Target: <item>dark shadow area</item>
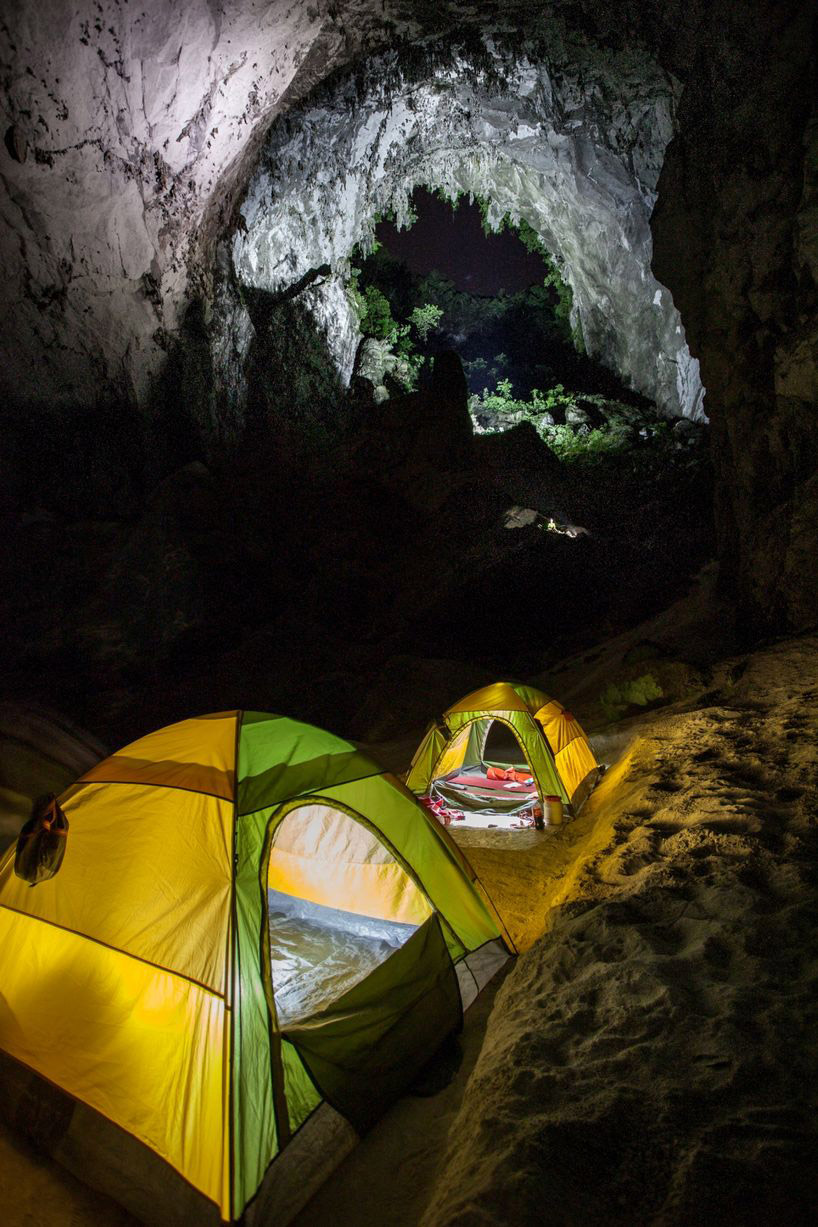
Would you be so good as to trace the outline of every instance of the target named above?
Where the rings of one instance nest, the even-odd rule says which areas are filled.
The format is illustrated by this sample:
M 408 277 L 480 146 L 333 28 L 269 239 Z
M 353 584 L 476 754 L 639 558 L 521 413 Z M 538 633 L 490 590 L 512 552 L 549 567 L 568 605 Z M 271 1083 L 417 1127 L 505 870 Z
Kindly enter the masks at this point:
M 350 389 L 345 389 L 309 306 L 328 269 L 311 269 L 287 293 L 273 294 L 223 282 L 210 309 L 191 302 L 146 415 L 121 401 L 71 416 L 43 413 L 8 420 L 0 610 L 6 630 L 0 649 L 7 699 L 48 702 L 114 746 L 161 725 L 197 713 L 235 708 L 277 710 L 363 739 L 385 725 L 397 732 L 415 721 L 431 675 L 451 678 L 451 697 L 493 676 L 527 676 L 562 655 L 632 626 L 672 602 L 712 553 L 711 476 L 705 429 L 667 421 L 581 352 L 570 319 L 570 293 L 533 232 L 482 233 L 479 206 L 451 207 L 427 196 L 428 207 L 466 225 L 467 243 L 456 258 L 502 280 L 514 254 L 517 280 L 539 279 L 513 293 L 482 299 L 430 272 L 421 277 L 381 249 L 352 278 L 368 321 Z M 372 375 L 360 352 L 393 348 L 405 365 Z M 213 353 L 232 344 L 234 382 L 227 384 Z M 405 717 L 385 680 L 396 672 L 406 679 Z M 485 243 L 500 244 L 499 264 L 483 261 Z M 475 394 L 484 373 L 493 376 L 494 392 Z M 491 368 L 469 355 L 493 352 Z
M 374 405 L 348 397 L 333 404 L 333 418 L 288 416 L 289 398 L 275 396 L 281 371 L 266 364 L 284 339 L 294 364 L 300 350 L 296 304 L 288 303 L 286 321 L 260 318 L 249 432 L 242 447 L 171 471 L 129 504 L 127 518 L 114 518 L 105 504 L 95 514 L 65 511 L 46 484 L 33 504 L 21 495 L 8 510 L 8 548 L 3 556 L 1 665 L 7 698 L 49 701 L 114 746 L 157 726 L 195 713 L 239 707 L 276 710 L 364 738 L 379 717 L 368 696 L 397 659 L 408 676 L 424 677 L 423 662 L 438 660 L 437 671 L 452 677 L 453 694 L 469 688 L 473 673 L 521 676 L 541 668 L 550 656 L 614 633 L 670 603 L 709 556 L 712 549 L 709 470 L 704 443 L 679 444 L 671 433 L 635 444 L 629 454 L 597 457 L 586 465 L 560 462 L 526 422 L 502 434 L 473 435 L 457 356 L 441 362 L 424 389 Z M 505 528 L 505 514 L 512 505 L 535 508 L 546 517 L 517 530 Z M 549 515 L 581 524 L 590 532 L 573 539 L 547 531 Z M 114 473 L 126 472 L 134 456 L 123 454 Z
M 479 204 L 462 196 L 454 203 L 424 188 L 418 188 L 412 193 L 411 208 L 414 220 L 409 228 L 400 229 L 389 219 L 381 221 L 376 228 L 376 237 L 395 262 L 404 265 L 411 279 L 422 278 L 433 272 L 451 283 L 455 291 L 490 298 L 502 293 L 511 295 L 542 281 L 545 271 L 541 256 L 521 243 L 512 229 L 504 229 L 496 233 L 486 230 L 484 215 Z

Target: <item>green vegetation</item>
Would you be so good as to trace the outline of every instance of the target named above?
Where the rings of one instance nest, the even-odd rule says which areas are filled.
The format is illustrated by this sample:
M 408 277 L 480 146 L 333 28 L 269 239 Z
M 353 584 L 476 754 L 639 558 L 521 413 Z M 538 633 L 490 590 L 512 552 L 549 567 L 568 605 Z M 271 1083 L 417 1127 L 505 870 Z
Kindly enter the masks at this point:
M 481 397 L 472 396 L 470 407 L 473 413 L 479 410 L 496 415 L 505 415 L 506 420 L 502 422 L 502 426 L 516 423 L 510 419 L 539 421 L 543 426 L 550 427 L 553 423 L 552 410 L 576 408 L 576 398 L 574 394 L 566 392 L 561 383 L 545 392 L 533 388 L 530 400 L 515 399 L 512 394 L 513 388 L 509 379 L 501 379 L 496 384 L 493 394 L 485 387 Z M 505 355 L 497 355 L 494 362 L 498 362 Z
M 543 282 L 513 295 L 481 296 L 458 290 L 453 283 L 435 271 L 418 278 L 383 248 L 377 248 L 363 260 L 359 251 L 346 288 L 355 306 L 363 335 L 392 342 L 395 354 L 410 361 L 416 377 L 424 361 L 443 344 L 459 349 L 472 393 L 511 377 L 519 384 L 531 386 L 531 376 L 542 387 L 551 374 L 544 364 L 531 368 L 532 356 L 545 356 L 550 349 L 574 349 L 569 318 L 572 296 L 554 268 L 546 272 Z M 487 360 L 486 351 L 495 355 Z
M 668 452 L 677 450 L 678 445 L 672 433 L 670 422 L 653 411 L 596 394 L 581 395 L 557 384 L 545 392 L 534 388 L 528 398 L 515 398 L 510 380 L 501 378 L 496 382 L 494 391 L 484 388 L 482 394 L 469 396 L 469 406 L 476 433 L 494 433 L 506 430 L 522 422 L 530 422 L 550 449 L 564 462 L 583 465 L 600 464 L 610 457 L 628 454 L 635 463 L 661 463 Z
M 430 303 L 425 303 L 412 309 L 406 323 L 395 321 L 390 301 L 376 285 L 370 284 L 361 289 L 359 283 L 360 269 L 352 267 L 347 288 L 347 292 L 357 311 L 360 330 L 364 336 L 386 343 L 385 356 L 389 371 L 396 383 L 407 392 L 416 388 L 420 370 L 426 360 L 426 355 L 418 351 L 417 342 L 425 343 L 438 324 L 442 315 L 441 309 Z
M 420 277 L 376 242 L 367 256 L 358 251 L 348 285 L 363 335 L 378 342 L 365 377 L 372 378 L 381 399 L 392 390 L 410 391 L 416 388 L 422 368 L 443 348 L 454 348 L 460 354 L 469 387 L 469 407 L 476 434 L 503 432 L 524 421 L 532 424 L 541 438 L 561 460 L 572 466 L 601 466 L 609 460 L 656 471 L 683 446 L 672 436 L 670 423 L 644 403 L 633 403 L 614 377 L 586 357 L 580 334 L 571 328 L 572 292 L 538 233 L 523 218 L 516 222 L 507 213 L 494 228 L 488 226 L 488 202 L 478 200 L 486 229 L 512 229 L 527 249 L 542 258 L 543 280 L 518 293 L 483 296 L 463 291 L 436 271 Z
M 652 675 L 648 673 L 630 681 L 618 684 L 610 683 L 598 700 L 603 713 L 608 721 L 613 722 L 622 717 L 632 707 L 644 707 L 663 697 L 663 689 Z
M 443 315 L 442 309 L 431 303 L 427 303 L 422 306 L 416 307 L 412 310 L 409 320 L 410 326 L 414 328 L 421 342 L 425 343 L 428 339 L 430 333 L 437 328 Z
M 363 334 L 381 339 L 389 339 L 395 332 L 397 325 L 392 316 L 390 304 L 384 295 L 374 285 L 366 286 L 362 296 L 362 312 L 359 325 Z

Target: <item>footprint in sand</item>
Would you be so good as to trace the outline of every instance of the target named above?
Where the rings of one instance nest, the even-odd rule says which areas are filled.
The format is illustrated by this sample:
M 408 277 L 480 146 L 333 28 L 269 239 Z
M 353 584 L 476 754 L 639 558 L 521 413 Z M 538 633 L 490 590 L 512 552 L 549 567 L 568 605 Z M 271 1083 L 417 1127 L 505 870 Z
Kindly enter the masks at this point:
M 780 802 L 788 803 L 792 803 L 804 796 L 805 789 L 796 787 L 782 787 L 777 790 L 775 794 L 775 799 Z
M 711 935 L 706 940 L 703 947 L 703 954 L 708 963 L 719 968 L 725 968 L 732 962 L 732 954 L 728 946 L 718 938 Z
M 660 779 L 652 785 L 652 791 L 657 791 L 667 793 L 673 793 L 681 791 L 681 785 L 670 777 L 660 778 Z
M 739 817 L 719 818 L 709 820 L 698 824 L 700 830 L 703 830 L 715 835 L 756 835 L 761 827 L 758 819 L 754 817 L 743 818 Z
M 767 782 L 765 774 L 761 769 L 750 764 L 728 763 L 723 764 L 722 769 L 729 782 L 740 787 L 753 791 L 763 789 L 767 791 Z

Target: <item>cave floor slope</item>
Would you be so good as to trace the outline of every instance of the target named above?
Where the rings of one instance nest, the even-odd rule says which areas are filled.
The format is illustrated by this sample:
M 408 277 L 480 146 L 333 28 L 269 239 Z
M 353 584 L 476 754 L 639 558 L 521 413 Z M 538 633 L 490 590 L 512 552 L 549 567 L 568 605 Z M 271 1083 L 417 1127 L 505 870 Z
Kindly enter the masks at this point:
M 298 1227 L 323 1227 L 374 1221 L 409 1227 L 475 1222 L 509 1225 L 539 1223 L 544 1198 L 559 1208 L 554 1223 L 679 1224 L 698 1221 L 760 1223 L 774 1215 L 791 1225 L 815 1221 L 816 1183 L 814 1176 L 818 943 L 814 921 L 818 894 L 818 638 L 805 636 L 715 666 L 709 691 L 609 728 L 594 741 L 612 767 L 577 821 L 544 834 L 469 832 L 458 836 L 524 952 L 497 993 L 474 1070 L 435 1099 L 399 1103 L 305 1210 Z

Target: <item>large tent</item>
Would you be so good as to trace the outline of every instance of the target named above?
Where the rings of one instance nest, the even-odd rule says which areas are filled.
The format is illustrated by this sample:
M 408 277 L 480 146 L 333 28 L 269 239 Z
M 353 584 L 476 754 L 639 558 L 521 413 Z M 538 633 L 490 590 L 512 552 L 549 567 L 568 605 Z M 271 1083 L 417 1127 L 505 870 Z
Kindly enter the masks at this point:
M 568 814 L 576 814 L 599 778 L 600 770 L 583 729 L 568 710 L 538 689 L 516 683 L 500 682 L 474 691 L 448 709 L 440 720 L 429 728 L 414 757 L 407 776 L 407 785 L 416 795 L 428 798 L 433 806 L 461 817 L 469 825 L 513 826 L 526 825 L 535 805 L 542 807 L 545 798 L 558 797 Z
M 68 823 L 64 859 L 55 876 L 32 887 L 15 875 L 13 849 L 0 864 L 0 1046 L 4 1073 L 25 1067 L 78 1101 L 97 1148 L 142 1171 L 121 1176 L 127 1205 L 151 1219 L 150 1207 L 127 1198 L 136 1188 L 162 1206 L 161 1221 L 231 1220 L 275 1213 L 285 1222 L 294 1208 L 274 1192 L 282 1159 L 298 1150 L 292 1195 L 302 1200 L 350 1144 L 407 1085 L 462 1019 L 462 1009 L 513 949 L 493 908 L 460 851 L 402 784 L 351 744 L 314 727 L 265 713 L 231 712 L 182 721 L 138 740 L 90 770 L 58 800 Z M 98 1143 L 106 1121 L 121 1127 L 124 1143 Z M 313 1123 L 312 1160 L 300 1144 Z M 116 1178 L 106 1187 L 121 1197 Z M 77 1158 L 77 1137 L 66 1148 Z

